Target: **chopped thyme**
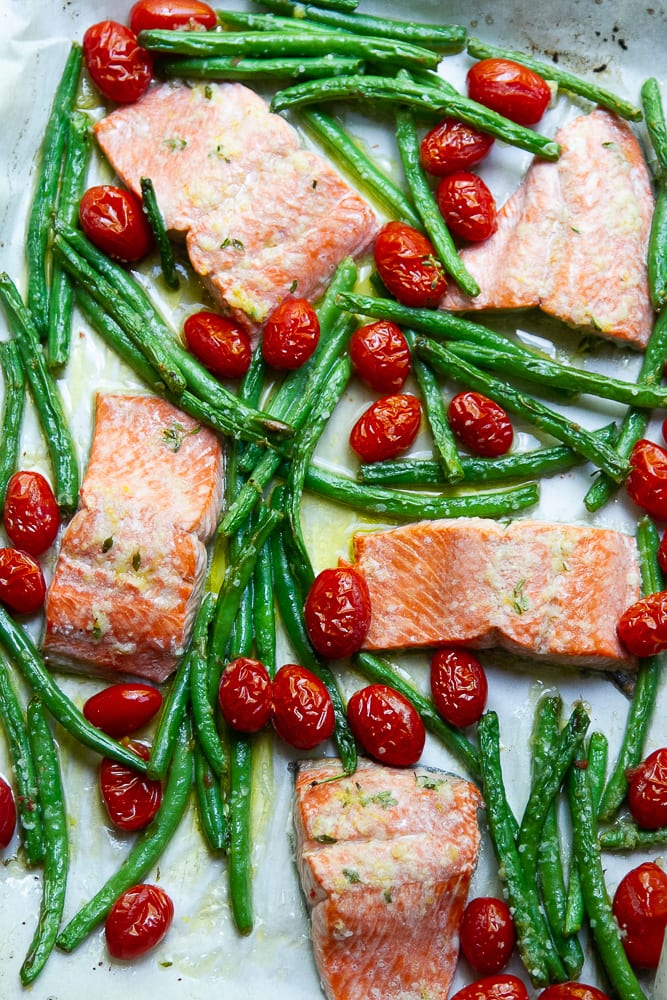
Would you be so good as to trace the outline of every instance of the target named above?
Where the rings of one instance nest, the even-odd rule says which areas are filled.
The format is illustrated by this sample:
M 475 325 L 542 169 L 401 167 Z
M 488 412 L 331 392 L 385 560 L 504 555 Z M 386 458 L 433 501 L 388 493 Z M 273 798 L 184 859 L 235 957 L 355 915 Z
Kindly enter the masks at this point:
M 141 555 L 138 550 L 133 553 L 131 560 L 131 564 L 134 571 L 138 571 L 141 565 Z
M 415 778 L 417 787 L 429 790 L 437 790 L 444 784 L 444 780 L 433 777 L 429 775 L 423 775 L 415 774 Z
M 188 431 L 181 423 L 175 422 L 163 429 L 162 434 L 164 442 L 169 449 L 175 453 L 179 451 L 182 445 L 184 439 L 188 436 L 198 433 L 201 428 L 199 424 Z
M 390 903 L 392 902 L 392 898 L 390 890 L 386 889 L 383 892 L 383 896 L 385 903 L 389 904 Z
M 102 628 L 97 618 L 94 618 L 90 631 L 93 639 L 98 640 L 102 637 Z
M 106 553 L 112 548 L 113 544 L 113 537 L 109 535 L 102 543 L 101 549 L 102 553 Z
M 220 249 L 224 249 L 230 246 L 239 251 L 244 250 L 244 245 L 242 241 L 238 239 L 234 238 L 227 237 L 220 245 Z
M 180 150 L 184 149 L 187 145 L 187 141 L 182 138 L 177 137 L 173 138 L 168 138 L 164 140 L 164 144 L 173 150 Z
M 313 838 L 317 843 L 322 844 L 332 844 L 337 843 L 337 839 L 329 835 L 323 834 Z
M 529 606 L 524 590 L 526 584 L 526 580 L 521 580 L 515 587 L 512 594 L 514 610 L 519 614 L 521 614 L 528 610 Z
M 211 88 L 210 84 L 206 84 L 204 88 L 204 93 L 205 99 L 210 100 L 212 99 L 213 93 L 212 86 Z
M 318 182 L 317 179 L 314 179 L 312 182 L 312 188 L 316 190 Z
M 343 874 L 348 881 L 353 884 L 357 883 L 361 883 L 361 879 L 358 872 L 356 870 L 344 868 L 342 871 Z
M 231 162 L 230 156 L 226 155 L 224 145 L 221 143 L 219 143 L 211 154 L 221 158 L 227 163 Z
M 298 286 L 298 280 L 294 279 L 291 284 L 290 287 L 290 293 L 294 293 L 296 290 Z

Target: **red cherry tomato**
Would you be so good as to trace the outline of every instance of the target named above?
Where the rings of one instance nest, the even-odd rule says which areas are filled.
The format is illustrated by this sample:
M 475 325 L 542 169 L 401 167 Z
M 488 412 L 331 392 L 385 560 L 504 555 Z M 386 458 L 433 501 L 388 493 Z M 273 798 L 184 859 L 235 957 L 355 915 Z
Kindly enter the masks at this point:
M 16 807 L 13 793 L 10 785 L 0 776 L 0 848 L 4 849 L 8 846 L 13 836 L 16 824 Z
M 474 724 L 480 719 L 486 705 L 488 689 L 486 674 L 481 664 L 477 658 L 466 650 L 454 648 L 441 648 L 434 653 L 431 662 L 430 680 L 432 696 L 439 714 L 452 726 L 465 727 Z
M 189 316 L 184 323 L 184 336 L 188 348 L 202 363 L 211 372 L 221 378 L 236 378 L 244 376 L 250 366 L 252 353 L 250 339 L 247 333 L 236 323 L 217 314 L 206 311 L 201 311 Z
M 88 28 L 83 37 L 83 53 L 90 76 L 103 96 L 118 103 L 130 103 L 139 99 L 147 89 L 153 76 L 153 60 L 150 52 L 139 46 L 135 33 L 123 24 L 107 19 Z
M 484 975 L 500 972 L 508 963 L 514 947 L 516 935 L 513 919 L 508 905 L 501 899 L 493 897 L 478 897 L 471 900 L 465 908 L 460 928 L 460 937 L 461 949 L 466 959 L 475 971 Z
M 453 118 L 448 118 L 430 130 L 421 141 L 420 156 L 422 167 L 429 173 L 435 176 L 442 176 L 460 170 L 466 170 L 480 162 L 486 157 L 494 142 L 493 137 Z
M 486 240 L 497 228 L 496 207 L 493 195 L 480 176 L 464 171 L 458 171 L 445 176 L 439 183 L 436 192 L 436 200 L 440 211 L 448 227 L 455 236 L 469 241 L 478 242 Z
M 110 185 L 99 185 L 90 188 L 84 193 L 79 206 L 80 224 L 85 234 L 95 246 L 111 257 L 124 262 L 133 262 L 142 259 L 153 247 L 153 235 L 139 199 L 130 191 Z
M 374 250 L 375 263 L 380 277 L 389 292 L 401 303 L 407 306 L 436 308 L 443 296 L 448 283 L 431 242 L 421 233 L 404 223 L 393 221 L 383 227 L 376 239 Z
M 667 649 L 667 591 L 659 591 L 639 600 L 629 607 L 622 615 L 617 625 L 617 633 L 620 640 L 631 654 L 642 657 L 654 655 Z
M 551 99 L 551 91 L 545 80 L 532 70 L 513 61 L 499 58 L 489 58 L 475 63 L 468 72 L 467 77 L 468 96 L 473 100 L 484 105 L 515 122 L 524 125 L 532 125 L 540 120 Z
M 655 969 L 659 963 L 663 940 L 667 929 L 667 874 L 654 862 L 645 862 L 629 872 L 621 881 L 614 896 L 613 912 L 621 931 L 621 938 L 629 962 L 636 968 Z
M 162 695 L 158 689 L 148 684 L 127 682 L 108 686 L 86 700 L 83 709 L 83 714 L 89 722 L 117 740 L 134 732 L 149 722 L 162 707 Z
M 259 731 L 268 723 L 271 715 L 272 685 L 268 672 L 262 662 L 246 657 L 241 657 L 228 664 L 222 674 L 218 693 L 219 703 L 224 719 L 233 729 L 243 732 L 250 733 Z
M 638 825 L 644 829 L 655 829 L 667 825 L 667 748 L 660 748 L 647 756 L 645 760 L 629 773 L 628 801 L 631 813 Z
M 409 448 L 417 436 L 421 421 L 421 405 L 419 400 L 411 394 L 396 394 L 383 397 L 371 405 L 356 422 L 350 434 L 350 445 L 363 462 L 374 462 L 392 458 Z
M 106 919 L 105 932 L 107 947 L 112 957 L 121 960 L 133 960 L 156 946 L 165 936 L 173 919 L 174 909 L 172 900 L 162 888 L 149 884 L 138 884 L 124 891 L 113 905 Z
M 14 546 L 35 556 L 40 555 L 48 549 L 56 539 L 60 524 L 60 516 L 56 500 L 48 482 L 40 473 L 31 471 L 20 471 L 13 474 L 8 483 L 3 514 L 4 526 L 10 540 Z
M 351 656 L 361 648 L 369 628 L 371 612 L 370 598 L 365 578 L 351 566 L 342 566 L 323 570 L 316 578 L 308 593 L 304 608 L 305 623 L 311 643 L 320 655 L 333 659 Z
M 539 995 L 538 1000 L 610 1000 L 608 995 L 595 987 L 578 982 L 571 981 L 562 983 L 555 984 L 549 987 Z
M 139 0 L 131 9 L 129 17 L 130 28 L 137 36 L 141 30 L 162 30 L 213 29 L 217 24 L 217 16 L 212 8 L 199 0 Z
M 288 298 L 281 303 L 269 317 L 264 330 L 262 342 L 262 352 L 264 359 L 271 367 L 282 370 L 293 370 L 302 366 L 314 352 L 319 341 L 320 331 L 319 321 L 316 312 L 307 300 Z
M 451 997 L 451 1000 L 529 1000 L 528 993 L 525 986 L 517 977 L 507 974 L 499 974 L 486 977 L 476 982 L 464 987 Z
M 297 749 L 310 750 L 331 736 L 334 730 L 335 718 L 331 697 L 324 683 L 315 675 L 301 666 L 293 664 L 286 664 L 277 671 L 273 681 L 273 696 L 271 718 L 274 729 L 282 740 Z
M 0 548 L 0 601 L 12 610 L 21 614 L 30 614 L 42 607 L 46 594 L 46 585 L 40 565 L 30 554 L 14 548 Z
M 373 389 L 380 392 L 388 393 L 400 390 L 408 377 L 411 365 L 411 356 L 407 342 L 400 328 L 389 320 L 380 320 L 358 328 L 352 336 L 349 349 L 352 364 L 359 378 Z
M 454 396 L 450 402 L 447 415 L 452 430 L 467 448 L 477 454 L 486 457 L 494 457 L 506 453 L 511 446 L 513 439 L 513 429 L 509 417 L 501 406 L 482 394 L 474 391 L 465 391 Z
M 627 492 L 633 502 L 644 509 L 652 516 L 659 519 L 667 519 L 667 451 L 657 444 L 646 439 L 641 439 L 634 445 L 630 458 L 630 472 L 626 482 Z
M 150 823 L 160 807 L 162 796 L 162 786 L 159 780 L 150 779 L 144 774 L 109 758 L 103 758 L 100 770 L 100 786 L 103 799 L 112 823 L 121 830 L 130 831 L 142 829 Z M 150 755 L 150 749 L 144 744 L 137 741 L 128 741 L 128 748 L 147 761 Z
M 411 766 L 419 760 L 423 751 L 425 740 L 425 729 L 419 714 L 407 699 L 391 687 L 381 684 L 373 684 L 358 690 L 349 699 L 347 711 L 350 727 L 354 735 L 366 753 L 388 766 Z

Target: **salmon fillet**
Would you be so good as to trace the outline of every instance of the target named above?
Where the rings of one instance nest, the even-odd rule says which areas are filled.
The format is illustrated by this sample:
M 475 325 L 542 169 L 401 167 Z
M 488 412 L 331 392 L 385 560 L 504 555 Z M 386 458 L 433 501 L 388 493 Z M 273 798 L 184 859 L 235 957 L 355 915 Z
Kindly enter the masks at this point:
M 409 769 L 386 768 L 363 760 L 354 775 L 344 776 L 338 760 L 309 761 L 301 765 L 296 778 L 295 821 L 298 866 L 304 893 L 311 910 L 313 950 L 323 987 L 329 1000 L 445 1000 L 456 968 L 459 943 L 458 932 L 481 839 L 476 814 L 482 803 L 479 793 L 471 783 L 443 772 L 421 767 Z
M 498 212 L 498 229 L 487 241 L 462 249 L 461 258 L 482 289 L 478 297 L 468 297 L 452 284 L 441 301 L 441 308 L 454 311 L 527 309 L 535 307 L 573 327 L 595 333 L 640 349 L 646 346 L 653 320 L 647 280 L 646 255 L 654 201 L 650 175 L 639 144 L 629 125 L 607 111 L 597 110 L 565 124 L 555 137 L 563 148 L 558 162 L 534 161 L 518 189 Z
M 615 530 L 520 520 L 505 524 L 480 517 L 417 523 L 385 531 L 354 536 L 355 563 L 366 579 L 371 599 L 371 623 L 365 645 L 369 650 L 454 644 L 477 648 L 499 646 L 523 656 L 543 658 L 559 663 L 607 669 L 636 668 L 636 660 L 628 655 L 617 638 L 616 625 L 622 613 L 638 599 L 640 591 L 638 561 L 634 539 Z

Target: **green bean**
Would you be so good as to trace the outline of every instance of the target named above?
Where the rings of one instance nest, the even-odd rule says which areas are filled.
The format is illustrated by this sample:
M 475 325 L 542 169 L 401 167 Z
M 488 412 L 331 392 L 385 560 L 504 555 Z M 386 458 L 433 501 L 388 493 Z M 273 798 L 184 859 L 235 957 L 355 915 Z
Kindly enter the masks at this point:
M 232 56 L 223 56 L 199 58 L 184 58 L 164 61 L 160 65 L 160 71 L 164 76 L 191 79 L 207 79 L 240 80 L 259 78 L 302 79 L 309 79 L 363 72 L 365 65 L 362 59 L 347 58 L 330 54 L 316 57 L 239 58 Z
M 634 823 L 629 820 L 619 820 L 612 826 L 600 833 L 598 842 L 602 850 L 613 851 L 631 851 L 637 849 L 648 850 L 654 848 L 661 848 L 667 845 L 667 827 L 663 827 L 652 830 L 642 830 Z
M 336 12 L 349 13 L 354 12 L 358 4 L 358 0 L 320 0 L 320 7 Z
M 412 369 L 421 391 L 426 418 L 430 428 L 433 441 L 434 452 L 437 458 L 439 481 L 450 485 L 460 481 L 465 477 L 461 460 L 447 416 L 440 386 L 431 368 L 420 358 L 412 354 Z M 404 333 L 411 351 L 413 353 L 417 335 L 411 330 L 405 330 Z
M 25 986 L 31 984 L 43 969 L 55 943 L 64 907 L 69 859 L 67 821 L 57 749 L 50 731 L 43 706 L 39 698 L 33 697 L 27 707 L 28 732 L 38 777 L 38 794 L 43 821 L 44 843 L 44 864 L 42 896 L 37 927 L 26 957 L 20 969 L 21 982 Z
M 235 11 L 217 10 L 219 24 L 225 28 L 243 29 L 249 31 L 304 31 L 327 32 L 344 30 L 317 23 L 302 17 L 281 16 L 270 13 L 258 13 Z
M 251 932 L 253 925 L 253 918 L 250 855 L 251 850 L 250 839 L 251 800 L 250 789 L 252 766 L 252 745 L 248 736 L 230 731 L 230 784 L 228 800 L 229 808 L 229 849 L 228 853 L 230 900 L 232 915 L 236 926 L 240 933 L 246 935 Z
M 0 659 L 0 717 L 5 731 L 10 758 L 18 792 L 16 804 L 23 848 L 28 865 L 34 865 L 42 861 L 44 854 L 44 845 L 42 819 L 38 796 L 36 768 L 31 749 L 26 721 L 6 665 Z
M 194 771 L 195 789 L 198 807 L 198 812 L 203 832 L 210 848 L 215 851 L 223 851 L 227 849 L 228 834 L 224 803 L 219 782 L 198 742 L 194 740 Z
M 641 89 L 641 98 L 645 121 L 650 140 L 658 161 L 658 176 L 667 171 L 667 124 L 664 113 L 659 82 L 652 77 L 645 80 Z
M 117 872 L 112 875 L 96 894 L 69 922 L 59 935 L 56 944 L 62 949 L 68 952 L 73 950 L 106 916 L 117 898 L 126 890 L 141 881 L 156 863 L 175 832 L 185 811 L 193 781 L 192 729 L 187 715 L 182 722 L 160 808 L 152 821 L 139 835 Z
M 2 418 L 0 424 L 2 444 L 0 451 L 0 513 L 3 509 L 8 484 L 11 477 L 17 469 L 26 391 L 25 376 L 18 347 L 14 341 L 2 341 L 0 345 L 0 363 L 4 384 L 4 392 Z
M 575 94 L 611 111 L 623 118 L 638 122 L 642 117 L 642 111 L 632 104 L 590 82 L 583 79 L 561 68 L 553 62 L 546 63 L 536 60 L 524 52 L 507 50 L 487 43 L 475 38 L 469 38 L 467 45 L 468 54 L 475 59 L 503 58 L 522 64 L 546 79 L 557 83 L 560 89 Z
M 658 168 L 656 172 L 656 196 L 651 225 L 647 255 L 648 278 L 652 304 L 656 312 L 660 311 L 667 301 L 667 129 L 659 85 L 655 78 L 649 78 L 644 83 L 641 90 L 641 97 L 648 133 L 658 161 Z
M 54 99 L 42 144 L 34 196 L 29 215 L 26 243 L 28 266 L 28 291 L 27 300 L 40 338 L 48 332 L 49 296 L 47 274 L 47 254 L 53 206 L 56 202 L 67 126 L 69 115 L 73 109 L 79 84 L 82 62 L 82 51 L 80 45 L 72 44 Z
M 143 176 L 140 180 L 144 212 L 147 218 L 155 240 L 159 253 L 163 278 L 168 287 L 175 290 L 179 288 L 179 279 L 176 271 L 172 246 L 167 234 L 164 219 L 159 207 L 152 179 Z
M 253 582 L 253 620 L 257 658 L 264 664 L 271 677 L 274 675 L 276 666 L 276 636 L 273 575 L 271 548 L 270 538 L 264 543 L 259 552 Z

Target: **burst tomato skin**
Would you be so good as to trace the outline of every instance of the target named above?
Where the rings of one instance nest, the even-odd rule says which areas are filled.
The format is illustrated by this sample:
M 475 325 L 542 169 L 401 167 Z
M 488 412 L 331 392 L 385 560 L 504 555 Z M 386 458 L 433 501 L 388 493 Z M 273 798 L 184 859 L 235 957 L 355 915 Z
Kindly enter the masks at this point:
M 411 365 L 411 356 L 407 342 L 400 328 L 389 320 L 379 320 L 358 328 L 352 336 L 349 347 L 351 362 L 358 377 L 366 384 L 374 390 L 385 393 L 396 392 L 402 388 L 409 374 Z
M 138 0 L 130 10 L 129 21 L 130 28 L 137 36 L 141 30 L 162 30 L 213 29 L 217 23 L 217 16 L 212 8 L 199 0 Z
M 523 983 L 515 976 L 508 974 L 498 974 L 489 976 L 464 987 L 451 997 L 451 1000 L 529 1000 L 528 993 Z
M 424 137 L 420 146 L 420 159 L 422 167 L 431 175 L 441 177 L 455 171 L 466 170 L 482 161 L 488 154 L 494 142 L 493 137 L 453 118 L 448 118 L 431 129 Z
M 474 453 L 484 457 L 495 457 L 506 453 L 511 446 L 513 439 L 513 430 L 511 422 L 507 414 L 499 404 L 478 392 L 470 390 L 459 393 L 452 398 L 448 407 L 448 421 L 453 431 L 465 446 Z
M 3 514 L 4 527 L 10 540 L 14 546 L 35 556 L 41 555 L 52 545 L 57 536 L 60 524 L 60 517 L 57 503 L 49 483 L 40 473 L 32 471 L 17 471 L 10 479 L 8 483 Z
M 30 614 L 40 609 L 44 602 L 46 594 L 46 585 L 40 565 L 30 554 L 14 548 L 0 548 L 0 601 L 12 610 L 21 614 Z
M 311 672 L 296 664 L 286 664 L 276 672 L 273 682 L 273 694 L 271 714 L 271 721 L 276 732 L 283 741 L 297 749 L 308 750 L 313 748 L 333 734 L 335 722 L 333 705 L 330 694 L 322 681 Z
M 361 647 L 369 629 L 371 612 L 370 597 L 364 577 L 350 565 L 324 569 L 318 574 L 309 591 L 304 606 L 304 617 L 309 638 L 316 651 L 328 659 L 336 659 L 354 655 Z
M 546 81 L 536 73 L 528 68 L 510 60 L 499 58 L 488 58 L 475 63 L 467 73 L 467 86 L 469 98 L 522 125 L 532 125 L 540 120 L 551 99 L 551 91 Z
M 491 192 L 480 176 L 466 171 L 456 171 L 445 176 L 438 185 L 436 192 L 436 200 L 440 211 L 448 227 L 455 236 L 471 242 L 480 242 L 488 239 L 497 228 L 497 217 L 495 201 Z
M 463 954 L 475 972 L 484 975 L 489 975 L 500 972 L 508 963 L 514 947 L 516 936 L 514 922 L 508 905 L 501 899 L 493 897 L 476 897 L 469 902 L 464 911 L 460 929 L 460 941 Z
M 83 714 L 90 723 L 115 739 L 119 739 L 136 731 L 149 722 L 162 707 L 162 694 L 156 687 L 141 683 L 127 682 L 108 686 L 87 699 L 83 707 Z
M 644 829 L 655 829 L 667 825 L 667 748 L 660 748 L 647 756 L 645 760 L 629 773 L 628 800 L 631 813 L 638 825 Z
M 153 235 L 139 200 L 133 192 L 111 185 L 98 185 L 87 189 L 81 200 L 79 208 L 79 219 L 84 233 L 93 244 L 109 256 L 123 262 L 134 262 L 142 259 L 153 247 Z
M 554 984 L 539 994 L 538 1000 L 610 1000 L 609 996 L 598 988 L 578 982 L 571 981 L 562 983 Z
M 114 903 L 106 919 L 105 932 L 107 947 L 112 957 L 121 960 L 131 960 L 145 953 L 157 945 L 165 936 L 173 919 L 174 909 L 172 900 L 163 889 L 158 886 L 149 884 L 140 884 L 127 889 Z
M 10 785 L 0 776 L 0 848 L 3 849 L 8 846 L 13 836 L 16 824 L 16 807 L 13 793 Z
M 623 614 L 617 624 L 617 633 L 620 640 L 629 652 L 636 656 L 645 657 L 657 654 L 667 648 L 667 591 L 660 591 L 642 598 L 629 607 Z
M 667 874 L 654 862 L 645 862 L 629 872 L 621 881 L 614 896 L 613 912 L 621 930 L 622 943 L 629 961 L 635 968 L 655 969 L 659 963 L 663 939 L 667 928 Z
M 350 445 L 363 462 L 376 462 L 394 457 L 409 448 L 417 436 L 421 421 L 421 405 L 419 400 L 411 394 L 392 394 L 379 399 L 368 408 L 355 423 L 350 434 Z
M 391 687 L 381 684 L 371 684 L 357 691 L 349 699 L 347 711 L 350 728 L 365 752 L 387 766 L 411 766 L 419 760 L 423 751 L 425 740 L 424 725 L 419 715 L 409 701 Z
M 451 647 L 443 647 L 435 652 L 431 661 L 430 681 L 433 700 L 440 715 L 451 725 L 463 728 L 477 722 L 483 713 L 487 700 L 488 684 L 485 672 L 479 660 L 466 650 Z
M 131 103 L 139 99 L 147 90 L 153 76 L 153 60 L 150 52 L 138 45 L 135 33 L 128 27 L 112 20 L 106 20 L 97 23 L 88 28 L 83 37 L 83 53 L 90 76 L 100 92 L 107 98 L 118 103 Z
M 379 276 L 390 293 L 405 306 L 435 308 L 443 297 L 447 284 L 446 278 L 430 241 L 422 234 L 405 223 L 393 221 L 383 227 L 376 239 L 374 250 L 375 263 Z
M 141 830 L 150 823 L 159 809 L 162 798 L 162 786 L 159 780 L 150 779 L 145 775 L 109 758 L 103 758 L 100 769 L 100 786 L 102 797 L 111 821 L 117 828 L 127 831 Z M 144 744 L 137 741 L 129 741 L 127 746 L 146 761 L 150 755 L 150 749 Z
M 238 731 L 248 733 L 260 731 L 269 721 L 271 716 L 272 684 L 266 667 L 259 661 L 246 657 L 239 657 L 227 665 L 221 677 L 218 694 L 219 703 L 224 718 L 228 725 Z
M 317 315 L 313 307 L 306 299 L 287 298 L 271 314 L 265 326 L 262 341 L 262 354 L 267 364 L 278 370 L 294 370 L 302 366 L 314 352 L 319 341 L 320 327 Z
M 654 517 L 662 520 L 667 518 L 667 451 L 657 444 L 646 439 L 640 439 L 633 448 L 630 458 L 630 472 L 626 482 L 626 488 L 631 500 Z
M 238 324 L 227 318 L 208 311 L 201 311 L 191 315 L 185 320 L 183 331 L 187 347 L 202 363 L 211 372 L 220 378 L 239 378 L 246 374 L 250 366 L 252 353 L 250 339 L 247 333 Z

